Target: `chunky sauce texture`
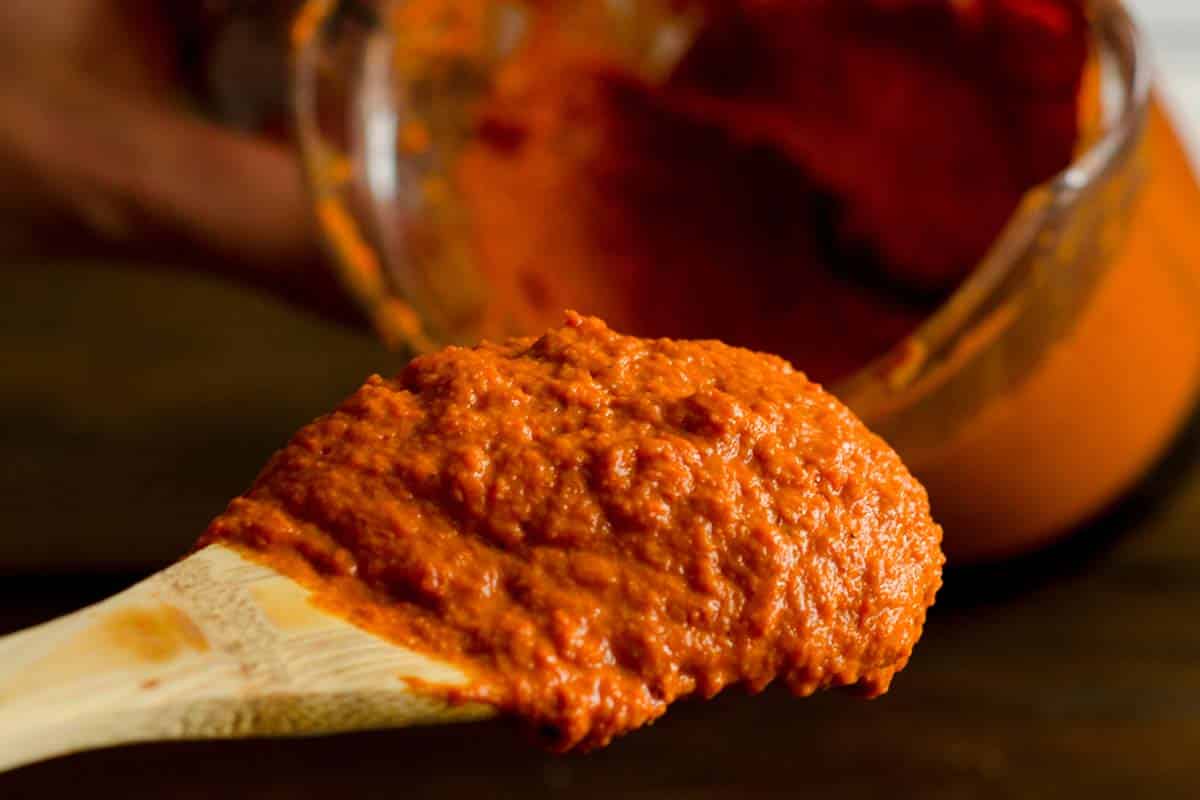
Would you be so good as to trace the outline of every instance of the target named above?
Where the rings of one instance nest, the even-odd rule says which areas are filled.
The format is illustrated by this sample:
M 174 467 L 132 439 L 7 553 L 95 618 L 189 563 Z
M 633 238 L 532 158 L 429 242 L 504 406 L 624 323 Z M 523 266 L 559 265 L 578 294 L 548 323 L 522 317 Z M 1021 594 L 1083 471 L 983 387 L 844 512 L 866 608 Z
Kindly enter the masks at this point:
M 200 542 L 238 545 L 316 589 L 319 602 L 403 645 L 461 665 L 473 678 L 466 689 L 443 690 L 457 701 L 483 701 L 519 717 L 557 748 L 599 746 L 662 715 L 671 702 L 687 695 L 712 696 L 730 684 L 758 691 L 778 677 L 800 696 L 826 687 L 856 686 L 869 695 L 881 694 L 908 659 L 941 581 L 941 528 L 931 520 L 926 494 L 895 453 L 836 400 L 781 359 L 708 341 L 648 340 L 618 335 L 596 319 L 569 314 L 565 325 L 536 339 L 449 349 L 415 359 L 396 379 L 372 378 L 335 411 L 304 428 L 270 461 L 251 489 L 212 524 Z

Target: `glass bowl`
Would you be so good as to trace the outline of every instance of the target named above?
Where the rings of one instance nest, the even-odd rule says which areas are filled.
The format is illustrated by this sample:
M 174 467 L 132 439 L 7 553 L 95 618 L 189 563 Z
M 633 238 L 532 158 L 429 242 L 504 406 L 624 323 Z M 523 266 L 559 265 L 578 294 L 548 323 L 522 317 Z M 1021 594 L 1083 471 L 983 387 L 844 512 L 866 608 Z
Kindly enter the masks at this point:
M 1200 197 L 1186 156 L 1153 90 L 1147 46 L 1120 2 L 1090 3 L 1098 100 L 1086 144 L 1074 165 L 1028 195 L 1000 238 L 964 283 L 916 331 L 879 359 L 830 388 L 900 452 L 929 490 L 935 515 L 945 527 L 947 553 L 958 562 L 1010 556 L 1039 547 L 1067 533 L 1121 495 L 1163 451 L 1195 403 L 1200 377 L 1200 238 L 1192 231 L 1200 213 Z M 531 19 L 521 4 L 494 3 L 489 18 L 470 20 L 470 35 L 451 58 L 427 59 L 410 30 L 394 30 L 396 4 L 342 0 L 310 0 L 295 22 L 296 124 L 320 229 L 346 289 L 357 298 L 385 342 L 406 351 L 478 340 L 490 296 L 464 248 L 466 218 L 443 180 L 470 128 L 471 102 L 496 88 L 500 66 Z M 605 3 L 609 16 L 580 26 L 590 44 L 651 80 L 666 73 L 688 43 L 693 21 L 666 5 Z

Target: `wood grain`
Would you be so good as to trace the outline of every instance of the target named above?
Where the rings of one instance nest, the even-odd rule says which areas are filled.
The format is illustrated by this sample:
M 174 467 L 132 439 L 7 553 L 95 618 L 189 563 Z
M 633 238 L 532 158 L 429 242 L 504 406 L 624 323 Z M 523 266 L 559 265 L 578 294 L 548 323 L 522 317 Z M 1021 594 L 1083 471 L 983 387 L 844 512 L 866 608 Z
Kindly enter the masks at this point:
M 657 724 L 589 757 L 554 758 L 531 748 L 504 722 L 304 740 L 141 745 L 78 755 L 0 775 L 0 799 L 76 797 L 81 785 L 98 796 L 208 798 L 446 797 L 708 798 L 834 795 L 843 800 L 889 796 L 925 798 L 1195 798 L 1200 773 L 1200 425 L 1194 425 L 1173 456 L 1118 512 L 1080 533 L 1070 544 L 1030 561 L 988 570 L 952 573 L 914 660 L 887 698 L 867 703 L 836 694 L 799 702 L 778 691 L 680 706 Z M 79 266 L 47 274 L 0 269 L 0 454 L 0 599 L 0 630 L 15 631 L 107 597 L 181 553 L 296 427 L 327 408 L 371 370 L 395 369 L 370 341 L 293 314 L 268 301 L 202 279 Z M 78 571 L 123 565 L 120 575 Z
M 799 702 L 774 689 L 756 698 L 731 693 L 712 702 L 681 704 L 659 723 L 591 756 L 552 757 L 529 746 L 504 722 L 303 740 L 144 745 L 76 756 L 0 775 L 0 798 L 73 797 L 82 781 L 92 792 L 138 798 L 304 798 L 405 796 L 459 798 L 700 798 L 834 796 L 848 800 L 883 796 L 925 798 L 1195 798 L 1200 771 L 1200 626 L 1195 624 L 1200 591 L 1200 417 L 1157 471 L 1118 508 L 1059 548 L 1023 562 L 982 570 L 953 572 L 913 662 L 886 697 L 873 703 L 833 694 Z M 10 628 L 43 618 L 111 592 L 121 579 L 111 577 L 41 578 L 25 576 L 0 582 L 0 624 Z
M 456 668 L 380 639 L 312 606 L 308 590 L 222 546 L 214 544 L 101 603 L 0 640 L 0 770 L 67 753 L 129 742 L 323 734 L 386 727 L 457 722 L 491 716 L 491 710 L 481 706 L 449 706 L 427 693 L 410 689 L 409 680 L 445 685 L 463 685 L 468 677 Z
M 1196 798 L 1200 779 L 1200 423 L 1194 422 L 1171 458 L 1114 512 L 1050 554 L 1000 568 L 953 573 L 916 655 L 888 697 L 869 703 L 834 694 L 796 702 L 780 691 L 679 706 L 657 724 L 589 757 L 550 757 L 527 745 L 503 722 L 314 739 L 141 745 L 74 756 L 0 775 L 3 800 L 117 796 L 128 798 L 320 798 L 340 797 L 653 798 L 819 797 L 856 798 Z M 272 302 L 203 279 L 80 265 L 15 269 L 0 266 L 0 579 L 0 633 L 36 624 L 113 594 L 181 553 L 228 498 L 243 490 L 272 450 L 374 371 L 398 367 L 369 340 L 290 313 Z

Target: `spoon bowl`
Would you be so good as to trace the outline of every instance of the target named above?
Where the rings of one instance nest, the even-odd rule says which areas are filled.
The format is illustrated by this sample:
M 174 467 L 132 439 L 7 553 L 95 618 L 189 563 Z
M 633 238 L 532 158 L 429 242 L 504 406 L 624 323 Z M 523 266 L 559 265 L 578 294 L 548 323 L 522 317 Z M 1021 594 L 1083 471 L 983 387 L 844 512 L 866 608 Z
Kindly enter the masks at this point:
M 460 669 L 382 639 L 314 606 L 306 588 L 224 545 L 211 545 L 107 600 L 72 614 L 0 639 L 0 771 L 71 752 L 142 741 L 317 735 L 358 730 L 461 722 L 493 716 L 493 708 L 476 704 L 453 706 L 416 687 L 421 685 L 462 686 L 470 679 Z

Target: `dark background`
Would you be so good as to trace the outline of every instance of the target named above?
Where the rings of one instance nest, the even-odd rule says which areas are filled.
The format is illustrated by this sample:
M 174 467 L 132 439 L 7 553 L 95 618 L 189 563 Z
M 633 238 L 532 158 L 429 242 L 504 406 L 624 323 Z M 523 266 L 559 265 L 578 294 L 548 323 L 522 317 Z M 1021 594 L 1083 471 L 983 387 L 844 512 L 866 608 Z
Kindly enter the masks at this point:
M 321 740 L 147 745 L 73 756 L 0 775 L 0 799 L 90 795 L 158 798 L 475 797 L 687 797 L 794 796 L 962 798 L 1195 798 L 1200 790 L 1200 425 L 1195 420 L 1166 460 L 1116 511 L 1040 557 L 986 569 L 952 571 L 914 660 L 885 699 L 868 703 L 838 693 L 798 702 L 779 691 L 681 705 L 654 726 L 591 756 L 550 757 L 530 747 L 503 724 L 363 734 Z M 295 428 L 326 409 L 370 372 L 399 366 L 366 337 L 296 314 L 274 301 L 203 277 L 90 265 L 0 268 L 0 633 L 25 627 L 108 595 L 175 558 Z
M 908 798 L 1200 798 L 1200 418 L 1195 418 L 1167 458 L 1117 509 L 1048 554 L 988 569 L 952 570 L 915 657 L 887 697 L 868 703 L 836 693 L 796 702 L 780 691 L 680 705 L 654 726 L 593 755 L 556 758 L 532 749 L 502 723 L 351 735 L 327 739 L 146 745 L 72 756 L 0 775 L 0 800 L 67 797 L 194 798 L 468 797 L 689 798 L 764 797 Z M 392 371 L 400 365 L 365 337 L 292 312 L 275 301 L 203 277 L 92 264 L 22 265 L 0 253 L 0 634 L 35 624 L 111 594 L 176 558 L 293 430 L 330 406 L 372 371 Z M 1200 125 L 1200 6 L 1190 0 L 1134 0 L 1153 37 L 1183 117 Z

